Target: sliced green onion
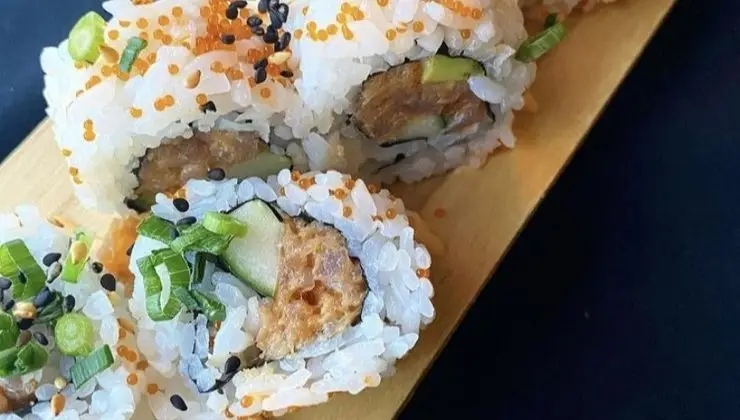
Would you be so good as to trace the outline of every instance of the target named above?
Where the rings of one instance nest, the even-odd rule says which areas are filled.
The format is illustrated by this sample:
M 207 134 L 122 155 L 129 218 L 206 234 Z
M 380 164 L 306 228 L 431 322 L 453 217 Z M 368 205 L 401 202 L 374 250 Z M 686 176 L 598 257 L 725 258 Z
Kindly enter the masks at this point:
M 87 317 L 80 313 L 68 313 L 59 318 L 54 329 L 54 334 L 57 346 L 62 353 L 69 356 L 84 356 L 88 354 L 93 350 L 94 338 L 94 334 L 92 321 Z
M 166 220 L 156 216 L 150 216 L 137 226 L 137 234 L 154 239 L 164 243 L 169 244 L 176 235 L 176 229 L 174 224 Z
M 45 274 L 32 255 L 22 240 L 17 239 L 5 243 L 0 248 L 0 274 L 10 279 L 12 283 L 12 295 L 14 299 L 19 300 L 29 299 L 36 295 L 44 286 L 46 278 Z M 21 274 L 25 277 L 25 281 L 21 281 Z
M 207 254 L 203 253 L 196 253 L 195 255 L 193 264 L 191 272 L 191 278 L 190 280 L 191 284 L 200 284 L 205 276 L 207 267 L 209 263 L 208 259 Z
M 77 283 L 80 275 L 84 268 L 89 257 L 93 241 L 91 236 L 81 230 L 75 234 L 75 241 L 81 242 L 84 246 L 84 255 L 75 255 L 71 248 L 66 257 L 63 266 L 61 276 L 62 280 L 69 283 Z M 75 257 L 78 258 L 75 262 Z M 73 247 L 75 246 L 73 241 Z
M 211 211 L 205 214 L 202 224 L 208 230 L 214 233 L 222 235 L 244 236 L 247 232 L 247 226 L 229 215 L 213 211 Z
M 98 13 L 91 11 L 80 18 L 71 30 L 68 36 L 68 51 L 70 55 L 74 60 L 94 63 L 100 55 L 99 46 L 103 44 L 104 40 L 104 29 L 106 22 Z
M 45 365 L 48 359 L 48 354 L 45 349 L 33 340 L 21 347 L 12 347 L 0 352 L 0 377 L 12 377 L 21 375 L 32 372 L 41 368 Z
M 557 13 L 552 13 L 547 16 L 544 23 L 544 29 L 547 29 L 556 24 L 558 21 L 557 22 L 558 17 Z
M 51 301 L 43 307 L 43 309 L 39 312 L 34 320 L 34 324 L 45 324 L 53 322 L 63 315 L 64 311 L 63 307 L 64 299 L 62 294 L 57 292 L 53 292 L 53 296 Z
M 526 40 L 519 48 L 516 54 L 515 58 L 520 61 L 525 62 L 529 62 L 534 61 L 544 54 L 565 38 L 566 32 L 565 26 L 561 23 L 556 23 L 534 36 Z
M 170 245 L 175 251 L 182 253 L 188 251 L 196 251 L 219 255 L 224 252 L 233 238 L 231 235 L 220 235 L 212 232 L 201 225 L 197 224 L 190 227 L 182 232 L 181 236 L 174 240 Z
M 73 384 L 74 384 L 76 389 L 79 389 L 92 378 L 109 367 L 115 362 L 109 346 L 105 344 L 82 359 L 78 359 L 74 365 L 71 368 L 70 372 Z
M 137 265 L 142 275 L 144 284 L 145 292 L 147 313 L 152 320 L 157 321 L 169 320 L 175 317 L 181 308 L 180 302 L 176 299 L 168 299 L 164 308 L 161 303 L 163 288 L 161 280 L 156 270 L 156 266 L 160 264 L 158 255 L 154 254 L 137 260 Z
M 20 332 L 19 328 L 12 315 L 5 313 L 0 313 L 0 351 L 13 347 L 16 343 Z
M 224 305 L 216 299 L 196 290 L 192 290 L 191 293 L 198 303 L 202 312 L 203 312 L 210 321 L 221 321 L 225 320 L 226 314 Z
M 137 57 L 147 46 L 147 41 L 141 38 L 137 37 L 131 37 L 128 41 L 127 45 L 121 55 L 119 63 L 119 71 L 127 73 L 131 70 L 133 64 Z
M 184 288 L 177 288 L 172 291 L 173 296 L 189 310 L 200 310 L 200 306 L 198 302 L 194 297 L 190 291 Z

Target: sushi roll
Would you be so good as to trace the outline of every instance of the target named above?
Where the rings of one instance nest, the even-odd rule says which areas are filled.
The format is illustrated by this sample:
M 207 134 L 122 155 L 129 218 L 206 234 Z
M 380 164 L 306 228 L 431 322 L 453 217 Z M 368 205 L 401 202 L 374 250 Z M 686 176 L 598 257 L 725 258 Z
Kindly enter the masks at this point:
M 615 2 L 617 0 L 520 0 L 520 4 L 523 10 L 525 17 L 529 20 L 542 23 L 546 21 L 547 17 L 552 14 L 559 15 L 560 20 L 575 11 L 579 11 L 586 12 L 590 11 L 599 4 L 606 4 Z
M 523 94 L 533 80 L 536 67 L 532 61 L 548 49 L 528 45 L 522 14 L 515 0 L 406 1 L 392 0 L 307 0 L 291 1 L 171 0 L 149 1 L 109 0 L 102 5 L 112 16 L 108 21 L 93 11 L 83 16 L 59 46 L 43 49 L 41 63 L 45 76 L 44 96 L 59 148 L 68 165 L 70 178 L 83 205 L 100 211 L 123 213 L 127 206 L 143 212 L 153 204 L 156 193 L 176 194 L 189 179 L 265 177 L 284 168 L 304 171 L 333 169 L 382 182 L 412 182 L 463 165 L 479 166 L 493 149 L 501 145 L 513 146 L 512 111 L 524 106 Z
M 143 377 L 140 354 L 136 350 L 135 326 L 128 312 L 121 286 L 102 264 L 93 258 L 91 237 L 80 230 L 72 236 L 67 235 L 58 220 L 46 221 L 34 207 L 19 207 L 14 214 L 0 214 L 0 283 L 2 306 L 0 313 L 0 418 L 5 420 L 24 419 L 65 419 L 69 420 L 111 418 L 126 419 L 131 417 L 141 394 Z
M 300 173 L 284 170 L 265 181 L 255 177 L 244 180 L 191 180 L 184 186 L 185 197 L 172 199 L 158 193 L 151 215 L 138 226 L 139 235 L 132 250 L 130 264 L 135 280 L 130 309 L 138 323 L 137 343 L 150 365 L 148 381 L 159 386 L 148 397 L 149 405 L 157 419 L 215 418 L 282 414 L 298 408 L 324 403 L 335 392 L 359 393 L 365 388 L 378 386 L 382 378 L 393 374 L 395 361 L 405 356 L 416 344 L 421 329 L 432 321 L 436 312 L 430 300 L 434 292 L 430 279 L 431 256 L 424 246 L 416 242 L 403 203 L 386 191 L 335 171 Z

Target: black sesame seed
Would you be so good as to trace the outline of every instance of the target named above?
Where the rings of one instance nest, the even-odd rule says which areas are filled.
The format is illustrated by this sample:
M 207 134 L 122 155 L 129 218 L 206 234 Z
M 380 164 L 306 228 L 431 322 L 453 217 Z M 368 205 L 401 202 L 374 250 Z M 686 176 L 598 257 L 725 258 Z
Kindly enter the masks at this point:
M 38 342 L 42 345 L 45 346 L 49 344 L 49 342 L 47 338 L 42 332 L 38 331 L 33 333 L 33 336 L 36 340 Z
M 179 226 L 186 226 L 194 224 L 196 222 L 196 218 L 192 216 L 188 216 L 181 219 L 177 221 L 176 225 Z
M 226 360 L 224 370 L 225 374 L 232 374 L 236 372 L 239 368 L 241 365 L 241 361 L 238 356 L 232 355 Z
M 110 273 L 106 273 L 101 277 L 100 282 L 101 287 L 102 287 L 107 290 L 112 292 L 116 290 L 116 281 L 115 277 L 111 274 Z
M 52 264 L 60 259 L 61 255 L 62 254 L 58 253 L 54 252 L 55 253 L 50 253 L 45 255 L 42 260 L 43 264 L 47 267 L 48 267 Z
M 282 3 L 278 5 L 277 10 L 279 12 L 282 22 L 287 22 L 287 20 L 289 13 L 289 8 L 288 4 Z
M 268 9 L 276 9 L 279 5 L 280 4 L 279 0 L 268 0 Z
M 265 67 L 261 67 L 256 71 L 255 76 L 255 81 L 257 84 L 261 83 L 265 81 L 267 77 L 267 73 Z
M 174 229 L 170 231 L 170 239 L 173 240 L 178 239 L 176 238 L 180 236 L 179 230 Z
M 3 308 L 5 312 L 6 312 L 10 311 L 13 307 L 15 303 L 16 302 L 12 299 L 10 299 L 4 304 Z
M 36 308 L 42 308 L 48 304 L 52 297 L 51 291 L 45 286 L 34 298 L 33 303 Z
M 201 108 L 202 112 L 211 111 L 211 112 L 215 112 L 218 110 L 213 102 L 214 101 L 207 101 Z
M 247 1 L 243 0 L 235 0 L 237 1 L 233 1 L 229 6 L 231 8 L 236 8 L 241 9 L 247 6 Z
M 266 58 L 262 58 L 253 65 L 253 68 L 256 70 L 266 67 L 268 63 L 268 59 Z
M 247 25 L 250 27 L 259 27 L 263 24 L 263 20 L 258 16 L 255 15 L 251 16 L 247 19 Z
M 276 9 L 271 9 L 270 8 L 269 13 L 271 24 L 275 29 L 279 29 L 283 26 L 283 21 L 280 12 Z
M 226 175 L 225 170 L 221 168 L 213 168 L 208 171 L 207 175 L 209 179 L 216 181 L 220 181 L 224 179 L 225 179 Z
M 27 279 L 24 273 L 22 272 L 18 272 L 18 279 L 21 284 L 25 284 L 27 283 Z
M 103 264 L 99 262 L 93 262 L 91 265 L 91 267 L 94 273 L 99 274 L 103 271 Z
M 181 411 L 187 411 L 188 408 L 185 402 L 182 397 L 176 394 L 174 394 L 170 397 L 170 401 L 173 406 L 177 409 Z
M 228 19 L 233 20 L 237 19 L 239 15 L 239 11 L 238 8 L 229 6 L 226 11 L 225 15 Z
M 291 33 L 287 32 L 284 32 L 281 37 L 280 40 L 281 45 L 283 48 L 287 48 L 292 38 Z
M 259 0 L 258 5 L 258 11 L 261 13 L 265 13 L 267 12 L 268 0 Z
M 73 295 L 67 295 L 66 297 L 65 295 L 63 307 L 65 312 L 70 312 L 74 309 L 76 302 L 76 301 Z
M 276 26 L 270 25 L 269 25 L 263 37 L 263 41 L 268 44 L 271 44 L 276 43 L 279 39 L 279 37 L 276 30 Z
M 17 324 L 20 330 L 24 331 L 29 329 L 32 325 L 33 323 L 33 319 L 27 318 L 18 321 Z
M 221 42 L 227 45 L 233 44 L 235 41 L 235 36 L 232 34 L 225 34 L 221 35 Z
M 287 78 L 292 78 L 293 76 L 293 72 L 289 70 L 282 70 L 280 73 L 281 76 Z
M 258 36 L 262 36 L 265 34 L 265 30 L 261 27 L 250 27 L 252 33 Z
M 3 291 L 9 289 L 12 284 L 12 283 L 10 280 L 10 279 L 4 277 L 0 277 L 0 291 Z
M 133 243 L 127 250 L 126 253 L 127 256 L 131 256 L 134 245 Z
M 188 211 L 189 207 L 189 203 L 186 199 L 182 198 L 176 198 L 173 200 L 173 204 L 176 209 L 181 212 L 185 212 Z
M 47 282 L 51 283 L 52 282 L 59 276 L 62 270 L 62 265 L 58 262 L 54 262 L 49 268 L 47 272 Z

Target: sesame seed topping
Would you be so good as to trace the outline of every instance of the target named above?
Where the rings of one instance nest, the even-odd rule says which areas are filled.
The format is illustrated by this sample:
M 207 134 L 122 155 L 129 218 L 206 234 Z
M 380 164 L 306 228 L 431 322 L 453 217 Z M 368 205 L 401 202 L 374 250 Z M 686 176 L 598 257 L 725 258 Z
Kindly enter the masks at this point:
M 225 179 L 226 175 L 225 170 L 221 168 L 214 168 L 209 170 L 207 174 L 209 179 L 216 181 L 220 181 L 224 179 Z
M 173 394 L 170 398 L 170 401 L 173 406 L 177 409 L 181 411 L 187 411 L 188 408 L 185 402 L 181 396 L 177 394 Z
M 229 7 L 231 7 L 241 9 L 247 6 L 247 1 L 243 0 L 236 0 L 231 3 Z
M 76 303 L 75 299 L 73 295 L 66 295 L 64 299 L 64 308 L 65 312 L 71 312 L 74 308 Z
M 91 264 L 91 267 L 94 273 L 99 274 L 103 271 L 103 267 L 104 268 L 102 263 L 96 261 Z
M 235 7 L 233 7 L 229 6 L 226 10 L 225 15 L 227 19 L 233 20 L 237 19 L 239 15 L 239 10 Z
M 288 70 L 282 70 L 280 73 L 281 76 L 287 78 L 292 78 L 294 74 L 293 73 L 292 71 Z
M 52 264 L 57 261 L 61 258 L 61 254 L 56 252 L 52 252 L 45 255 L 42 260 L 43 264 L 47 267 L 48 267 Z
M 256 15 L 252 15 L 254 16 L 250 16 L 247 20 L 247 25 L 250 27 L 260 27 L 263 23 L 262 19 L 258 16 Z
M 189 208 L 189 203 L 186 199 L 182 198 L 176 198 L 173 200 L 173 204 L 176 209 L 181 212 L 187 212 Z
M 42 332 L 38 331 L 37 331 L 33 333 L 33 335 L 34 339 L 42 345 L 45 346 L 49 344 L 49 342 L 47 338 Z
M 112 292 L 116 290 L 116 281 L 115 277 L 111 274 L 107 273 L 102 276 L 100 280 L 100 284 L 104 289 Z
M 213 112 L 217 112 L 217 109 L 213 101 L 209 101 L 204 104 L 203 104 L 201 108 L 202 112 L 210 111 Z
M 259 27 L 250 27 L 250 28 L 252 32 L 253 33 L 258 36 L 262 36 L 265 34 L 265 30 L 263 28 Z
M 258 68 L 255 74 L 255 80 L 257 84 L 261 83 L 265 81 L 267 77 L 267 73 L 265 67 L 262 67 Z
M 253 68 L 256 70 L 266 67 L 268 63 L 268 59 L 266 58 L 262 58 L 253 65 Z
M 221 34 L 221 39 L 222 43 L 227 44 L 225 45 L 230 45 L 234 43 L 236 39 L 234 35 L 232 34 L 223 34 L 222 36 Z

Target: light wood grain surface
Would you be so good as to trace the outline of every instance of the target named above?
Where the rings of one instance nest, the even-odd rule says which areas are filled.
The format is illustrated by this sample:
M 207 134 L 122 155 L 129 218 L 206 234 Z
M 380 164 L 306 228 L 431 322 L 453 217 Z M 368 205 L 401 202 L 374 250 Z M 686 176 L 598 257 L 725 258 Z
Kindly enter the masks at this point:
M 291 418 L 332 419 L 389 419 L 397 414 L 460 320 L 537 204 L 568 160 L 671 6 L 674 0 L 625 0 L 596 10 L 586 16 L 575 16 L 567 19 L 568 39 L 540 63 L 536 82 L 531 91 L 539 104 L 539 113 L 517 115 L 514 127 L 519 140 L 516 150 L 497 152 L 482 170 L 457 172 L 412 186 L 396 185 L 390 189 L 434 224 L 435 232 L 445 241 L 446 253 L 434 259 L 432 280 L 437 291 L 434 300 L 438 318 L 421 336 L 419 343 L 410 356 L 399 362 L 397 374 L 380 385 L 357 396 L 335 395 L 328 404 L 291 414 Z M 80 209 L 74 198 L 64 162 L 57 150 L 50 123 L 43 121 L 0 167 L 0 190 L 4 198 L 0 204 L 0 210 L 6 211 L 22 203 L 33 203 L 47 214 L 54 214 L 103 234 L 111 218 Z M 446 210 L 446 217 L 438 218 L 433 213 L 440 208 Z

